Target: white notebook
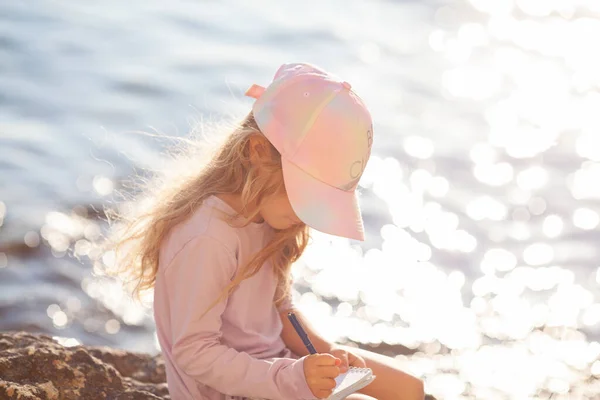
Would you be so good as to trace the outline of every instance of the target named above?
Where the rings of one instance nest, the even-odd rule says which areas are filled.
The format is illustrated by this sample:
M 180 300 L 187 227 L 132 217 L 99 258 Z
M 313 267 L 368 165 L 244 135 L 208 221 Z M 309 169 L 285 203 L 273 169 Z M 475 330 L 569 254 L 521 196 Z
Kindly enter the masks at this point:
M 346 373 L 339 375 L 336 379 L 336 387 L 331 395 L 326 400 L 340 400 L 361 389 L 371 383 L 375 379 L 375 375 L 372 374 L 372 370 L 368 368 L 360 368 L 350 367 Z

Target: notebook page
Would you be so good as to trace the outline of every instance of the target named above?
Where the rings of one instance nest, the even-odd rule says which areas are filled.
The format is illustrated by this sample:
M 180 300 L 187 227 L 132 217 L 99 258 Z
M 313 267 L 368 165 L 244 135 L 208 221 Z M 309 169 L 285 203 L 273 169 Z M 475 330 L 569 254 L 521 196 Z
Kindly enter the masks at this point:
M 333 400 L 338 399 L 342 399 L 365 386 L 374 378 L 370 369 L 366 368 L 355 368 L 351 367 L 346 373 L 340 375 L 335 379 L 337 386 L 329 399 Z

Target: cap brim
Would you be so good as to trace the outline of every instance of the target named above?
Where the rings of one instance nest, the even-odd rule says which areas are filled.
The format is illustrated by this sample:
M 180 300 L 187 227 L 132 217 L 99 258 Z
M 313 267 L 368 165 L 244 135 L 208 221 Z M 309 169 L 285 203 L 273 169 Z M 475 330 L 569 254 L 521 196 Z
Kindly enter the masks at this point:
M 284 181 L 289 200 L 298 218 L 312 228 L 325 233 L 362 241 L 364 240 L 364 228 L 356 191 L 345 191 L 326 184 L 314 178 L 286 159 L 282 159 L 282 165 Z

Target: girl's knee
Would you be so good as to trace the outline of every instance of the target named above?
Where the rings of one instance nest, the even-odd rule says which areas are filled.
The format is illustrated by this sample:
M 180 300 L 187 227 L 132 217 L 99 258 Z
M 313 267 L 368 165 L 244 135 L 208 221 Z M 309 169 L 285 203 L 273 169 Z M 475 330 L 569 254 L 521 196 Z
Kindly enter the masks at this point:
M 397 395 L 399 399 L 414 400 L 423 400 L 425 397 L 424 384 L 422 380 L 416 377 L 410 376 L 405 385 L 397 388 L 398 392 Z
M 424 384 L 422 380 L 411 375 L 406 374 L 402 372 L 388 390 L 385 397 L 390 399 L 409 400 L 425 400 Z

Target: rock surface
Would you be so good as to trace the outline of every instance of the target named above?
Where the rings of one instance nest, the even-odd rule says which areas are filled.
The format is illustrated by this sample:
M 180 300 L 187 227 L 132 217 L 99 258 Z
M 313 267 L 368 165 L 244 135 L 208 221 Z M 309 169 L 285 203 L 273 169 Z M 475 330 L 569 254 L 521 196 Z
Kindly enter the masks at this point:
M 129 400 L 154 399 L 170 399 L 166 383 L 164 363 L 160 355 L 152 356 L 104 347 L 84 346 L 65 347 L 49 336 L 22 332 L 0 332 L 0 399 L 82 400 L 108 399 Z

